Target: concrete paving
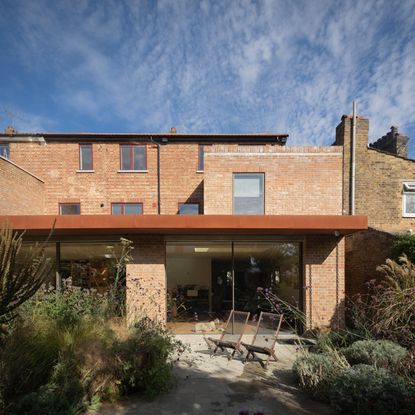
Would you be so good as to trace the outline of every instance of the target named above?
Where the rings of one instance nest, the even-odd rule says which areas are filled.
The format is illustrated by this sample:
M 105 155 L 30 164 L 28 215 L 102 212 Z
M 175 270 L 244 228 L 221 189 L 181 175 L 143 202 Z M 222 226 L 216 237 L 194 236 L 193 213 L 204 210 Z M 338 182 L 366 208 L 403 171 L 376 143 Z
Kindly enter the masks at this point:
M 190 334 L 177 336 L 184 342 L 190 345 L 191 350 L 183 355 L 177 363 L 174 370 L 176 377 L 175 384 L 169 393 L 160 396 L 151 402 L 136 398 L 131 398 L 115 405 L 104 405 L 97 413 L 101 415 L 132 415 L 136 414 L 183 415 L 210 414 L 238 415 L 242 413 L 248 415 L 260 414 L 269 415 L 319 414 L 324 415 L 335 414 L 330 407 L 312 400 L 296 386 L 291 370 L 292 363 L 298 353 L 297 348 L 292 342 L 289 335 L 280 335 L 281 340 L 276 346 L 276 353 L 279 358 L 279 362 L 271 362 L 266 370 L 257 362 L 245 363 L 238 357 L 228 361 L 226 354 L 220 353 L 212 357 L 206 339 L 203 335 Z M 243 341 L 250 342 L 252 336 L 246 336 Z

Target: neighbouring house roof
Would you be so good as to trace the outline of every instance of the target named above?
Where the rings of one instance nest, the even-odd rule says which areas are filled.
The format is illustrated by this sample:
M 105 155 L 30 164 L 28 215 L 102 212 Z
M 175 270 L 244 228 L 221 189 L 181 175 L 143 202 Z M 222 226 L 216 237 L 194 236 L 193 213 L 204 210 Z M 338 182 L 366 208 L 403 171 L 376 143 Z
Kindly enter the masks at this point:
M 0 133 L 0 141 L 8 141 L 12 142 L 45 140 L 47 142 L 77 142 L 82 141 L 86 142 L 95 141 L 115 142 L 126 141 L 152 141 L 161 142 L 164 138 L 170 143 L 197 142 L 235 142 L 258 143 L 272 143 L 285 145 L 289 134 L 257 133 L 243 134 L 192 134 L 170 133 L 106 133 L 84 132 L 45 132 L 43 133 L 17 133 L 12 135 L 5 133 Z
M 65 216 L 43 215 L 13 215 L 9 216 L 0 216 L 0 224 L 7 222 L 14 230 L 25 230 L 27 235 L 47 235 L 54 226 L 54 235 L 71 235 L 160 234 L 236 234 L 293 235 L 316 234 L 333 234 L 337 231 L 340 236 L 367 229 L 368 221 L 366 216 L 332 215 L 178 215 L 69 215 Z

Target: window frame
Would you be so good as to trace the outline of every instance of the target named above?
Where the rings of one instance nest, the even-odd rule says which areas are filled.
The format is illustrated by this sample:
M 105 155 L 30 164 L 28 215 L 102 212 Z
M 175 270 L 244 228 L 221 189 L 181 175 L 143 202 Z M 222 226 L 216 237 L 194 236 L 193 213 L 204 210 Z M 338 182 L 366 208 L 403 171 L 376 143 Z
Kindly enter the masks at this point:
M 143 215 L 144 211 L 144 207 L 142 202 L 111 202 L 111 215 L 118 215 L 116 216 L 123 215 Z M 139 205 L 141 208 L 141 213 L 127 214 L 125 212 L 125 205 Z M 121 214 L 113 213 L 113 206 L 115 205 L 120 205 L 121 207 Z
M 6 155 L 5 157 L 1 151 L 0 152 L 0 156 L 8 160 L 10 160 L 10 144 L 8 143 L 0 143 L 0 146 L 4 146 L 7 150 L 6 151 Z
M 205 152 L 204 153 L 205 148 L 205 144 L 199 143 L 198 146 L 198 153 L 197 168 L 197 172 L 204 172 L 204 168 Z M 201 155 L 201 151 L 203 154 L 203 166 L 201 169 L 201 159 L 202 161 Z
M 402 217 L 410 218 L 414 218 L 415 216 L 415 212 L 408 212 L 406 211 L 406 207 L 407 195 L 415 195 L 415 180 L 413 181 L 407 181 L 403 182 L 402 197 Z M 408 188 L 413 186 L 413 189 Z
M 133 143 L 120 143 L 119 146 L 119 158 L 120 156 L 119 163 L 119 172 L 146 172 L 147 170 L 148 163 L 147 156 L 148 158 L 147 149 L 147 145 L 145 144 Z M 145 164 L 143 169 L 134 169 L 134 148 L 136 147 L 143 147 L 144 149 L 144 164 Z M 123 169 L 123 162 L 122 151 L 123 147 L 130 147 L 130 151 L 129 152 L 130 158 L 129 169 Z
M 244 171 L 246 172 L 232 172 L 232 214 L 235 215 L 258 215 L 260 216 L 265 215 L 265 191 L 266 187 L 265 178 L 265 172 L 248 172 Z M 262 176 L 262 213 L 239 213 L 235 212 L 235 179 L 236 175 L 258 175 Z
M 79 171 L 86 172 L 93 172 L 94 170 L 93 150 L 93 146 L 92 143 L 80 143 L 79 146 Z M 91 168 L 89 169 L 84 169 L 82 165 L 82 147 L 90 147 L 91 151 Z
M 63 203 L 59 203 L 59 215 L 66 216 L 74 216 L 81 215 L 81 203 L 79 202 L 61 202 Z M 70 214 L 66 214 L 62 213 L 62 206 L 66 206 L 69 205 L 78 205 L 79 207 L 79 213 Z
M 188 214 L 187 215 L 192 215 L 194 216 L 199 215 L 201 214 L 200 203 L 198 202 L 179 202 L 178 205 L 178 209 L 177 214 L 181 215 L 185 215 L 187 214 L 181 213 L 180 214 L 180 210 L 183 205 L 197 205 L 198 209 L 198 213 L 194 213 Z

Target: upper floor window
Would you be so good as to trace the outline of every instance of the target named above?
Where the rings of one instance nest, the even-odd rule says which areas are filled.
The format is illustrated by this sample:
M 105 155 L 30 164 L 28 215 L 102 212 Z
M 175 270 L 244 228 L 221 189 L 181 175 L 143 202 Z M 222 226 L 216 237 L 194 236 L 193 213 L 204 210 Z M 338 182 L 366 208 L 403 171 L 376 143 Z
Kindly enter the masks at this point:
M 233 214 L 264 214 L 264 173 L 233 173 Z
M 415 181 L 413 182 L 405 182 L 403 186 L 403 216 L 406 217 L 415 217 Z
M 80 144 L 79 149 L 79 169 L 82 170 L 93 170 L 93 161 L 92 148 L 92 144 Z
M 128 144 L 122 145 L 120 145 L 121 163 L 120 170 L 135 171 L 142 171 L 147 169 L 146 145 Z
M 112 203 L 111 206 L 111 213 L 114 215 L 125 215 L 142 214 L 143 212 L 143 207 L 142 203 Z
M 199 204 L 197 203 L 180 203 L 178 213 L 182 215 L 198 215 L 199 213 Z
M 9 159 L 10 155 L 10 151 L 9 144 L 0 144 L 0 156 L 5 157 L 3 158 Z
M 80 203 L 60 203 L 59 206 L 59 211 L 60 215 L 79 215 L 80 213 Z
M 206 147 L 202 144 L 199 144 L 198 147 L 198 165 L 197 170 L 200 171 L 204 171 L 204 147 Z

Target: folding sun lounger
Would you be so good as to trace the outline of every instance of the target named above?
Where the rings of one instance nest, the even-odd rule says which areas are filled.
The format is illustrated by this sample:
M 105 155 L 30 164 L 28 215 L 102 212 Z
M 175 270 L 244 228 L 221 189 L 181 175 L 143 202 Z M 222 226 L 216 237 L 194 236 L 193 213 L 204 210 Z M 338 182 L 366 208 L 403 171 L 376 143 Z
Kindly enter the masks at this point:
M 245 359 L 245 363 L 249 359 L 250 355 L 254 358 L 256 358 L 260 361 L 261 365 L 266 368 L 272 356 L 276 362 L 277 358 L 274 349 L 276 343 L 283 319 L 283 315 L 279 315 L 271 313 L 261 312 L 258 321 L 255 334 L 251 344 L 241 343 L 247 350 L 247 355 Z M 262 359 L 258 358 L 255 354 L 262 354 L 267 356 L 265 365 Z
M 250 312 L 236 311 L 232 310 L 230 314 L 221 336 L 218 340 L 210 337 L 207 339 L 210 341 L 216 346 L 213 352 L 214 355 L 218 349 L 225 351 L 225 349 L 233 349 L 232 355 L 228 359 L 232 358 L 237 350 L 242 356 L 243 352 L 240 346 L 242 337 L 249 318 Z

